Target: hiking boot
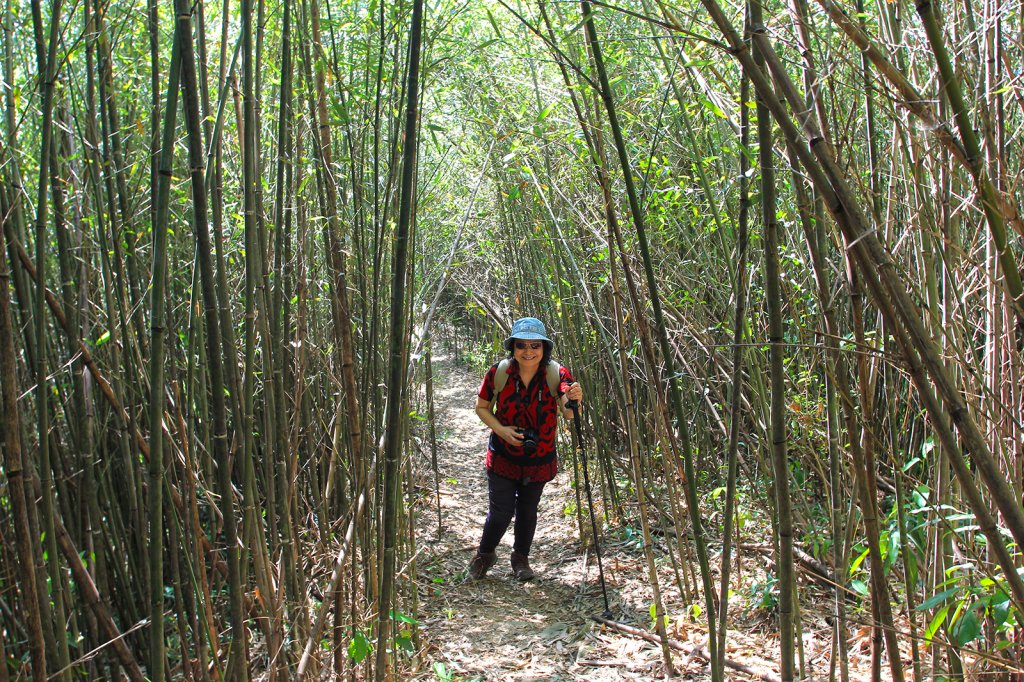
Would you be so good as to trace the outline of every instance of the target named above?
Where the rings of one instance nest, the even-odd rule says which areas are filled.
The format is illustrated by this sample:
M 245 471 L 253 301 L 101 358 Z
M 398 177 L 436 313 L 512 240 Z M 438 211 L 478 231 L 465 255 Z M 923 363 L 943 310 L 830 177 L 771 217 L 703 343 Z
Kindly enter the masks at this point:
M 488 570 L 493 566 L 496 561 L 496 552 L 486 553 L 482 553 L 478 551 L 471 561 L 469 568 L 469 575 L 475 579 L 481 579 L 485 577 Z
M 510 559 L 514 577 L 518 580 L 524 582 L 534 579 L 535 573 L 530 567 L 527 555 L 512 551 Z

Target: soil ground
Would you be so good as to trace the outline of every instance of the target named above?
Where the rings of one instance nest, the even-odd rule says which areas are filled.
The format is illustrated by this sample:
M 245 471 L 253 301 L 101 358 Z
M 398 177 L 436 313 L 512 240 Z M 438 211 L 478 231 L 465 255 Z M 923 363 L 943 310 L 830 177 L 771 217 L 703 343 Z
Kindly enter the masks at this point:
M 435 423 L 437 431 L 441 527 L 439 535 L 433 479 L 419 478 L 420 490 L 430 490 L 417 512 L 419 556 L 420 624 L 427 662 L 418 679 L 486 680 L 644 680 L 664 678 L 665 668 L 660 646 L 601 625 L 590 618 L 605 611 L 594 553 L 583 549 L 574 516 L 565 510 L 574 508 L 576 497 L 565 463 L 573 447 L 567 430 L 559 448 L 563 471 L 545 488 L 531 562 L 539 578 L 524 584 L 513 579 L 509 565 L 512 528 L 498 548 L 498 563 L 482 581 L 469 578 L 466 569 L 476 549 L 487 508 L 486 480 L 483 464 L 487 430 L 472 411 L 480 378 L 445 358 L 435 358 Z M 601 534 L 609 603 L 615 621 L 650 631 L 652 596 L 640 541 L 609 528 Z M 776 672 L 777 641 L 774 624 L 758 616 L 742 619 L 743 632 L 731 633 L 727 657 L 763 673 Z M 690 617 L 689 606 L 680 599 L 672 567 L 664 552 L 658 552 L 660 580 L 668 607 L 670 637 L 685 644 L 706 645 L 705 619 Z M 806 657 L 827 674 L 829 634 L 826 623 L 804 622 Z M 673 662 L 680 679 L 710 679 L 709 670 L 703 657 L 673 652 Z M 729 671 L 729 679 L 752 679 Z M 429 457 L 429 446 L 425 442 L 421 451 Z

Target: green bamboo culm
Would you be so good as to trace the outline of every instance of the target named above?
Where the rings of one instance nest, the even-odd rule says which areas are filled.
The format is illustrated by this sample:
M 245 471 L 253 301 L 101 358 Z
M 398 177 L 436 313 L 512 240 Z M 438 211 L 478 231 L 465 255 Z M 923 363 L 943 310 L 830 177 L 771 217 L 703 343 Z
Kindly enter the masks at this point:
M 182 39 L 181 56 L 181 74 L 184 116 L 186 125 L 190 183 L 192 192 L 193 226 L 197 243 L 196 249 L 202 294 L 203 315 L 208 343 L 206 348 L 212 428 L 212 454 L 217 466 L 217 486 L 223 516 L 227 559 L 230 631 L 227 646 L 232 658 L 228 663 L 229 674 L 233 675 L 239 667 L 246 667 L 242 662 L 245 624 L 243 606 L 236 519 L 229 452 L 222 335 L 209 218 L 204 172 L 206 160 L 203 144 L 202 120 L 199 111 L 195 53 L 190 30 Z M 180 15 L 189 13 L 189 0 L 176 0 L 176 12 Z
M 241 413 L 239 476 L 243 492 L 240 496 L 244 552 L 240 563 L 242 585 L 247 587 L 250 563 L 249 556 L 256 575 L 256 583 L 260 583 L 259 554 L 265 551 L 265 541 L 259 542 L 256 536 L 263 530 L 262 521 L 256 522 L 254 470 L 254 394 L 256 390 L 256 291 L 261 254 L 257 242 L 258 223 L 257 188 L 257 138 L 258 134 L 255 110 L 255 27 L 257 9 L 253 0 L 242 0 L 240 4 L 242 36 L 242 136 L 241 140 L 244 270 L 242 298 L 244 303 L 242 381 L 239 385 Z M 237 679 L 243 682 L 249 679 L 248 664 L 236 670 Z M 243 640 L 237 642 L 245 649 Z
M 423 0 L 413 0 L 408 53 L 407 100 L 398 222 L 395 230 L 392 273 L 388 392 L 385 420 L 383 524 L 384 546 L 378 607 L 378 629 L 375 671 L 376 682 L 383 682 L 387 676 L 387 654 L 391 637 L 391 614 L 395 575 L 395 548 L 400 499 L 399 493 L 400 457 L 404 420 L 402 407 L 404 403 L 406 332 L 406 294 L 414 200 L 419 99 L 419 80 L 423 9 Z
M 784 358 L 785 352 L 779 255 L 779 223 L 777 219 L 772 118 L 762 97 L 758 95 L 756 104 L 759 158 L 761 177 L 761 206 L 764 237 L 765 277 L 765 296 L 768 314 L 771 457 L 774 476 L 775 522 L 778 541 L 777 571 L 779 590 L 780 675 L 783 682 L 794 680 L 794 574 L 792 504 L 790 496 L 787 442 Z M 764 33 L 762 5 L 758 0 L 752 0 L 749 5 L 751 33 Z M 764 60 L 760 50 L 754 48 L 753 54 L 756 67 L 764 70 Z
M 203 261 L 209 257 L 209 246 L 203 247 L 204 238 L 197 236 L 203 233 L 208 245 L 208 191 L 204 185 L 204 170 L 206 159 L 201 128 L 203 120 L 200 114 L 200 87 L 197 81 L 197 61 L 192 30 L 191 4 L 186 2 L 175 2 L 174 9 L 177 27 L 175 48 L 179 51 L 180 59 L 179 74 L 182 110 L 186 134 L 187 161 L 192 203 L 192 222 L 197 234 L 196 268 L 200 271 L 192 276 L 199 278 L 197 290 L 191 295 L 195 299 L 202 296 L 202 304 L 207 305 L 207 296 L 215 296 L 207 292 Z M 220 363 L 222 350 L 219 336 L 210 336 L 210 344 L 198 344 L 206 348 L 210 384 L 216 383 L 222 387 L 211 391 L 213 412 L 209 421 L 214 433 L 226 432 L 226 427 L 218 426 L 224 401 L 222 371 Z M 201 666 L 207 659 L 208 645 L 205 637 L 213 624 L 207 623 L 200 625 L 198 617 L 194 623 L 194 647 L 198 652 Z M 209 324 L 216 323 L 218 316 L 205 306 L 203 316 L 209 333 Z M 220 469 L 219 439 L 215 438 L 210 452 L 218 462 L 218 474 Z M 236 592 L 240 594 L 240 589 L 230 590 L 230 603 L 233 607 Z M 209 408 L 205 400 L 198 411 L 205 416 Z M 229 552 L 229 584 L 232 560 Z M 196 21 L 201 23 L 201 17 L 196 16 Z M 220 662 L 214 661 L 219 668 Z M 205 394 L 205 389 L 198 390 Z
M 21 439 L 21 426 L 17 403 L 19 392 L 17 382 L 17 357 L 11 308 L 9 283 L 11 275 L 7 260 L 3 258 L 0 262 L 0 397 L 2 409 L 3 439 L 4 447 L 0 457 L 8 483 L 10 504 L 12 508 L 17 555 L 21 569 L 17 577 L 22 599 L 20 613 L 23 614 L 28 641 L 31 678 L 34 682 L 47 682 L 47 671 L 45 653 L 45 641 L 39 597 L 31 527 L 25 457 Z M 0 229 L 0 254 L 5 253 L 3 231 Z M 0 663 L 6 666 L 5 658 Z M 7 205 L 2 207 L 6 213 Z
M 285 406 L 285 344 L 283 340 L 288 328 L 285 289 L 285 235 L 290 227 L 291 213 L 286 211 L 291 199 L 286 196 L 286 188 L 290 186 L 292 146 L 292 88 L 293 76 L 291 10 L 290 3 L 285 1 L 281 9 L 283 19 L 281 43 L 282 65 L 278 133 L 277 192 L 275 199 L 274 240 L 274 285 L 270 319 L 271 348 L 273 353 L 273 389 L 275 393 L 275 420 L 277 471 L 275 483 L 278 488 L 277 499 L 281 549 L 284 553 L 285 585 L 287 604 L 299 604 L 300 593 L 297 546 L 293 540 L 291 499 L 294 493 L 297 467 L 296 452 L 289 445 L 286 431 L 288 422 Z M 308 630 L 308 615 L 301 609 L 295 631 L 301 636 Z M 287 659 L 287 652 L 282 652 L 277 658 Z
M 163 453 L 164 369 L 165 325 L 168 259 L 167 250 L 170 213 L 170 185 L 172 176 L 180 77 L 180 49 L 183 31 L 191 31 L 190 16 L 186 11 L 184 17 L 177 15 L 175 19 L 176 28 L 169 70 L 155 199 L 156 221 L 153 232 L 152 258 L 151 315 L 149 426 L 150 455 L 149 464 L 149 580 L 150 632 L 149 675 L 152 682 L 163 682 L 165 669 L 165 645 L 163 615 L 164 588 L 163 493 L 164 460 Z
M 47 364 L 47 328 L 45 312 L 46 284 L 46 257 L 49 178 L 54 167 L 53 122 L 54 84 L 56 77 L 56 52 L 58 44 L 62 3 L 58 0 L 52 4 L 48 39 L 44 39 L 42 10 L 40 0 L 32 0 L 31 9 L 36 51 L 42 119 L 40 131 L 39 175 L 35 221 L 36 281 L 34 327 L 38 462 L 41 491 L 42 531 L 45 535 L 44 546 L 48 559 L 45 563 L 53 594 L 51 603 L 42 574 L 37 574 L 39 603 L 47 655 L 47 664 L 54 670 L 64 670 L 60 678 L 70 681 L 70 656 L 64 631 L 64 600 L 59 591 L 63 581 L 60 574 L 55 533 L 55 504 L 50 453 L 49 382 Z
M 593 50 L 593 59 L 600 86 L 600 95 L 605 108 L 622 170 L 627 197 L 637 235 L 661 350 L 665 374 L 669 387 L 669 404 L 679 436 L 686 479 L 687 500 L 706 605 L 705 611 L 708 622 L 708 632 L 716 632 L 714 591 L 699 504 L 689 430 L 685 417 L 674 365 L 674 353 L 668 339 L 641 207 L 632 174 L 626 145 L 618 119 L 596 32 L 591 4 L 585 0 L 581 4 L 587 36 Z M 712 681 L 722 681 L 722 671 L 718 664 L 716 637 L 710 637 L 707 643 L 711 657 Z
M 256 188 L 256 130 L 254 94 L 254 35 L 255 9 L 253 0 L 241 0 L 240 7 L 241 20 L 242 106 L 241 157 L 242 171 L 244 266 L 243 298 L 244 302 L 243 345 L 243 379 L 238 387 L 241 393 L 237 400 L 241 410 L 241 444 L 238 473 L 243 489 L 241 514 L 243 531 L 253 531 L 254 486 L 252 482 L 253 436 L 254 421 L 253 402 L 255 367 L 255 296 L 258 249 L 256 242 L 257 221 Z M 234 644 L 242 655 L 235 659 L 241 664 L 234 667 L 232 677 L 239 682 L 247 682 L 249 675 L 248 665 L 244 664 L 247 632 L 244 627 Z M 248 585 L 248 552 L 244 552 L 239 565 L 241 589 Z M 256 542 L 248 543 L 248 536 L 243 534 L 249 548 L 254 552 L 262 549 Z
M 719 603 L 717 643 L 718 666 L 724 670 L 732 557 L 734 516 L 735 515 L 743 380 L 743 343 L 746 326 L 747 286 L 747 267 L 749 239 L 749 182 L 747 176 L 750 163 L 748 153 L 750 142 L 750 111 L 746 104 L 749 100 L 750 80 L 744 75 L 741 85 L 740 106 L 741 111 L 740 144 L 739 206 L 737 220 L 737 268 L 734 288 L 736 299 L 734 322 L 732 359 L 732 392 L 730 396 L 730 418 L 728 447 L 726 459 L 727 472 L 726 491 L 723 519 L 723 545 L 720 574 L 721 578 Z
M 627 448 L 630 456 L 629 469 L 637 500 L 637 509 L 640 519 L 642 536 L 644 540 L 644 553 L 648 574 L 648 579 L 652 592 L 655 628 L 659 641 L 667 677 L 675 677 L 675 672 L 665 624 L 665 609 L 657 574 L 648 509 L 648 495 L 644 480 L 644 470 L 635 438 L 628 438 Z M 594 158 L 598 163 L 598 177 L 603 179 L 607 188 L 607 178 L 600 166 L 604 163 L 600 131 L 596 129 L 593 138 L 596 144 L 594 148 Z M 593 31 L 588 30 L 587 39 L 596 63 L 601 54 L 595 27 Z M 616 324 L 619 341 L 620 354 L 625 346 L 621 320 L 617 319 Z M 613 233 L 617 228 L 611 208 L 606 208 L 606 220 Z M 628 388 L 620 394 L 623 404 L 629 404 Z M 654 367 L 653 351 L 644 354 L 649 356 L 649 366 Z M 628 272 L 628 266 L 623 259 L 623 271 Z M 585 21 L 590 20 L 582 5 Z M 609 265 L 614 264 L 614 258 L 610 258 Z M 584 457 L 582 467 L 587 465 Z M 631 435 L 636 431 L 626 431 Z M 637 305 L 638 312 L 642 309 Z M 607 598 L 605 605 L 607 611 Z

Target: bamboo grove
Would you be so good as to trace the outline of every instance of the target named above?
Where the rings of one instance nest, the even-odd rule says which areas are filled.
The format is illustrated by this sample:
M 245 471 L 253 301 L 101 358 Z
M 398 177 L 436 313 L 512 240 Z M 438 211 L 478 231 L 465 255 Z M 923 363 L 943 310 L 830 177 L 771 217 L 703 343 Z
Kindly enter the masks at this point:
M 729 630 L 744 599 L 768 604 L 781 678 L 850 679 L 845 643 L 855 628 L 871 630 L 873 680 L 1022 673 L 1024 486 L 1020 173 L 1024 16 L 1011 3 L 800 0 L 740 3 L 646 0 L 634 3 L 258 0 L 216 3 L 6 0 L 4 8 L 0 316 L 3 457 L 0 482 L 0 679 L 400 679 L 425 661 L 419 630 L 416 517 L 434 518 L 430 445 L 436 445 L 430 355 L 449 352 L 478 371 L 493 361 L 510 320 L 524 314 L 551 320 L 562 356 L 586 388 L 592 479 L 607 535 L 630 527 L 641 534 L 656 631 L 671 675 L 666 614 L 692 613 L 708 634 L 708 677 L 723 680 Z M 833 645 L 823 669 L 802 650 L 810 594 L 827 594 Z M 773 557 L 773 583 L 752 593 L 739 559 L 754 551 Z M 753 541 L 751 524 L 771 529 L 771 542 Z M 566 457 L 563 475 L 579 482 L 579 463 Z

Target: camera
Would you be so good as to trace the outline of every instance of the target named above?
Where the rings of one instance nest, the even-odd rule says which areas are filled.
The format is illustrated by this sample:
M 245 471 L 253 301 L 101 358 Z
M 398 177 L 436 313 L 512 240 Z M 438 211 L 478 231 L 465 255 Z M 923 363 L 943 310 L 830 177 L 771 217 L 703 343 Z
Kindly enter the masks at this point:
M 535 453 L 538 446 L 539 434 L 537 429 L 528 427 L 517 429 L 517 430 L 522 436 L 521 446 L 525 454 L 531 455 Z

